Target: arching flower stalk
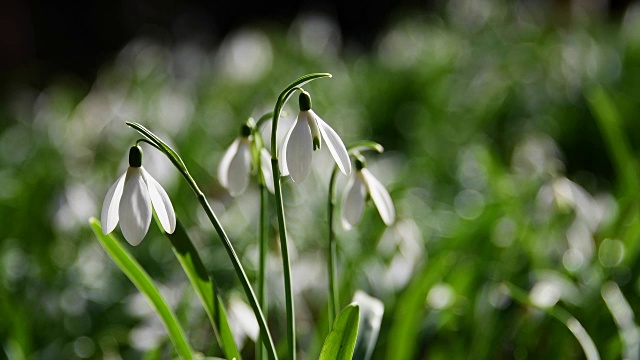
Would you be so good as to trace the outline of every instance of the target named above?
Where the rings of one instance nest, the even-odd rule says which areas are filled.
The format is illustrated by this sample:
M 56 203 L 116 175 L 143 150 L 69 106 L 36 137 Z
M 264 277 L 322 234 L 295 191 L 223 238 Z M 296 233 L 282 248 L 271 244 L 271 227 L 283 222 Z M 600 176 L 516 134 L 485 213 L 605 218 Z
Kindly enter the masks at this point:
M 277 360 L 278 358 L 273 341 L 261 308 L 238 256 L 231 242 L 217 217 L 213 211 L 204 194 L 200 189 L 195 180 L 191 175 L 181 157 L 169 146 L 162 140 L 150 131 L 140 124 L 133 122 L 127 122 L 127 124 L 136 130 L 146 138 L 146 141 L 165 154 L 171 162 L 182 175 L 195 194 L 199 202 L 217 233 L 233 266 L 243 288 L 257 320 L 261 331 L 261 340 L 266 350 L 268 358 L 272 360 Z
M 349 147 L 349 155 L 355 157 L 356 171 L 346 186 L 343 197 L 342 212 L 342 222 L 344 227 L 350 229 L 360 221 L 368 194 L 376 193 L 374 202 L 382 204 L 380 213 L 383 214 L 383 220 L 388 226 L 395 221 L 395 211 L 389 193 L 380 183 L 365 167 L 365 161 L 359 151 L 372 150 L 382 153 L 385 149 L 379 144 L 365 140 Z M 329 238 L 327 259 L 328 263 L 328 303 L 329 323 L 332 324 L 335 317 L 338 313 L 339 305 L 339 299 L 337 283 L 337 245 L 335 240 L 334 221 L 334 209 L 336 204 L 335 185 L 338 166 L 335 165 L 330 179 L 328 197 L 328 230 Z
M 141 242 L 148 230 L 152 215 L 152 205 L 162 226 L 167 233 L 173 233 L 176 225 L 176 217 L 170 200 L 166 192 L 162 187 L 142 166 L 142 149 L 137 145 L 130 148 L 129 155 L 129 166 L 127 170 L 111 187 L 106 194 L 101 213 L 101 221 L 105 235 L 111 233 L 119 222 L 124 237 L 130 244 L 136 246 Z
M 287 349 L 290 360 L 296 360 L 296 347 L 295 316 L 293 298 L 293 293 L 291 283 L 291 272 L 288 251 L 286 226 L 284 212 L 281 188 L 280 175 L 288 174 L 288 170 L 284 171 L 280 169 L 277 150 L 277 129 L 278 123 L 282 109 L 287 101 L 299 87 L 313 80 L 326 77 L 331 77 L 331 75 L 326 73 L 315 73 L 305 75 L 297 79 L 290 84 L 280 93 L 274 107 L 272 124 L 271 139 L 271 160 L 273 175 L 273 179 L 280 240 L 280 247 L 282 252 L 283 272 L 285 292 L 285 302 L 287 318 Z M 304 171 L 298 172 L 298 167 L 291 164 L 295 169 L 296 176 L 301 182 L 305 178 Z M 310 98 L 305 110 L 301 106 L 301 112 L 311 110 Z M 312 151 L 311 144 L 309 144 L 308 150 L 302 150 L 308 160 L 307 154 Z M 302 134 L 303 138 L 308 139 L 307 134 Z M 304 139 L 303 143 L 309 143 Z M 283 154 L 287 151 L 283 148 Z M 290 133 L 287 140 L 292 136 Z M 294 132 L 293 128 L 290 132 Z M 300 177 L 296 175 L 304 175 Z M 297 148 L 297 145 L 292 148 Z M 311 131 L 309 128 L 309 135 Z M 301 129 L 300 132 L 304 133 Z

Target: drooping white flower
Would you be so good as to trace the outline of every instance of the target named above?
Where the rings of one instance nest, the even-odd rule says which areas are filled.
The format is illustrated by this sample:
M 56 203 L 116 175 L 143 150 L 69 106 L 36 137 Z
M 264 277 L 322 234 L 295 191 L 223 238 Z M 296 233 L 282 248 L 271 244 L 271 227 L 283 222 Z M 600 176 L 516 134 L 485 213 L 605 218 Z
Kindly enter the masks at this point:
M 129 166 L 126 172 L 117 179 L 106 194 L 101 213 L 101 220 L 104 235 L 111 233 L 119 222 L 124 237 L 130 244 L 136 246 L 141 242 L 148 230 L 152 215 L 152 205 L 162 226 L 167 233 L 173 233 L 176 226 L 176 220 L 175 213 L 170 200 L 166 192 L 162 187 L 142 166 L 142 150 L 137 146 L 133 146 L 129 153 Z
M 305 180 L 310 172 L 313 151 L 320 149 L 323 138 L 331 154 L 341 171 L 348 176 L 351 172 L 351 166 L 346 148 L 338 134 L 325 122 L 311 110 L 311 99 L 308 93 L 301 91 L 299 98 L 300 110 L 296 121 L 289 131 L 285 139 L 281 152 L 283 157 L 281 172 L 283 176 L 290 175 L 293 181 L 299 183 Z
M 251 173 L 253 138 L 251 134 L 251 130 L 247 125 L 243 125 L 240 136 L 234 140 L 234 141 L 226 151 L 218 167 L 218 179 L 221 185 L 229 191 L 230 195 L 235 197 L 245 191 L 249 183 Z M 265 184 L 270 192 L 274 193 L 270 157 L 267 149 L 261 148 L 260 155 L 260 167 L 265 180 Z
M 395 209 L 391 198 L 385 187 L 364 167 L 364 163 L 360 160 L 356 160 L 356 171 L 353 177 L 351 177 L 345 188 L 342 204 L 342 209 L 341 216 L 343 227 L 348 231 L 358 224 L 362 217 L 367 196 L 369 194 L 383 221 L 387 225 L 392 225 L 395 221 Z

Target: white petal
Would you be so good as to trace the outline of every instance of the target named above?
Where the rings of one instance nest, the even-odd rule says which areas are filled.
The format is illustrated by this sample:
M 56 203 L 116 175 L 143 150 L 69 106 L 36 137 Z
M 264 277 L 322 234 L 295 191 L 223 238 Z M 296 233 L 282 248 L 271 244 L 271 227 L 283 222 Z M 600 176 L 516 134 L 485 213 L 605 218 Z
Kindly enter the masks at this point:
M 136 246 L 141 242 L 148 230 L 151 219 L 152 213 L 151 203 L 147 187 L 143 179 L 140 168 L 134 168 L 130 167 L 127 171 L 122 197 L 119 210 L 120 222 L 120 226 L 125 239 L 132 245 Z
M 110 188 L 107 193 L 104 200 L 101 213 L 101 223 L 104 235 L 106 235 L 112 232 L 115 228 L 119 220 L 119 213 L 118 215 L 120 201 L 122 196 L 124 185 L 126 172 L 120 176 Z
M 310 110 L 311 116 L 314 116 L 318 124 L 322 135 L 335 161 L 342 172 L 348 176 L 351 172 L 351 164 L 347 150 L 344 144 L 339 136 L 330 126 L 314 113 Z
M 237 152 L 229 164 L 227 176 L 228 183 L 227 184 L 227 188 L 232 196 L 236 196 L 242 193 L 246 188 L 249 182 L 251 167 L 251 152 L 249 139 L 245 138 L 241 138 L 237 147 Z
M 271 157 L 268 151 L 264 148 L 262 148 L 260 154 L 261 160 L 261 169 L 265 183 L 266 187 L 271 193 L 275 193 L 274 189 L 273 176 L 271 160 Z
M 341 216 L 343 227 L 347 230 L 349 230 L 357 224 L 362 218 L 366 197 L 366 188 L 360 172 L 357 172 L 349 181 L 345 188 L 343 198 Z
M 237 152 L 238 146 L 240 139 L 236 138 L 226 151 L 221 160 L 218 167 L 218 180 L 224 188 L 228 188 L 229 183 L 228 178 L 229 167 L 233 158 Z
M 170 234 L 174 232 L 176 225 L 176 220 L 175 213 L 168 195 L 161 185 L 142 167 L 142 173 L 148 189 L 151 201 L 160 222 L 165 231 Z
M 384 186 L 366 169 L 362 169 L 362 174 L 372 199 L 382 219 L 386 225 L 392 225 L 395 221 L 395 209 L 391 198 L 388 192 Z
M 280 151 L 279 165 L 280 175 L 283 176 L 289 176 L 289 171 L 286 162 L 287 142 L 288 143 L 291 135 L 297 123 L 297 120 L 291 127 L 286 134 L 284 142 L 282 144 Z
M 286 143 L 286 149 L 284 154 L 287 168 L 293 181 L 297 183 L 303 182 L 310 173 L 312 154 L 312 141 L 311 132 L 303 112 L 301 112 L 294 126 Z

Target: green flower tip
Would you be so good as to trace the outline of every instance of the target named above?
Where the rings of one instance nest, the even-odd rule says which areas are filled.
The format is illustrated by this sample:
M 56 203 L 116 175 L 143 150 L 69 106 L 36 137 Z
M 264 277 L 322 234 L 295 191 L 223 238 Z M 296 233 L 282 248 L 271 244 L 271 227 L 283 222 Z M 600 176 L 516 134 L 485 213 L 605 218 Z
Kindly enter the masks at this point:
M 299 105 L 300 111 L 306 111 L 311 110 L 312 106 L 311 98 L 308 92 L 305 91 L 301 89 L 300 91 L 299 100 Z
M 137 168 L 141 167 L 142 163 L 142 150 L 139 146 L 135 145 L 130 148 L 129 157 L 129 166 Z
M 240 134 L 242 137 L 248 137 L 251 135 L 252 131 L 249 125 L 245 124 L 244 123 L 241 127 Z
M 363 157 L 359 156 L 355 158 L 355 166 L 357 171 L 359 171 L 366 167 L 366 161 Z

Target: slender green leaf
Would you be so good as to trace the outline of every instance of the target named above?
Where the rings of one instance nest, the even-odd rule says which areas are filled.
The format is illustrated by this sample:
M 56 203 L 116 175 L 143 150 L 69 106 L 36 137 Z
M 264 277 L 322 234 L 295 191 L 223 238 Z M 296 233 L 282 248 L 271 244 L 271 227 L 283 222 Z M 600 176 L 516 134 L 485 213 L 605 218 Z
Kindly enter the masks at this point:
M 397 303 L 402 305 L 396 308 L 393 321 L 388 335 L 387 358 L 402 359 L 415 359 L 416 345 L 420 343 L 418 337 L 420 325 L 425 315 L 426 308 L 424 304 L 428 293 L 432 286 L 440 280 L 450 267 L 446 262 L 446 256 L 435 257 L 431 262 L 425 263 L 419 271 L 414 274 L 412 281 L 404 292 L 399 298 Z
M 352 359 L 353 354 L 358 333 L 358 329 L 360 316 L 360 308 L 358 304 L 352 303 L 343 309 L 338 315 L 326 339 L 319 357 L 320 360 L 348 360 Z
M 506 285 L 511 296 L 519 302 L 526 305 L 535 307 L 545 312 L 563 323 L 574 336 L 582 348 L 587 360 L 600 360 L 600 356 L 593 340 L 579 321 L 565 309 L 557 305 L 549 307 L 541 307 L 531 302 L 527 293 L 523 290 L 508 282 Z
M 241 359 L 241 357 L 231 331 L 223 304 L 218 295 L 217 288 L 213 279 L 207 272 L 203 263 L 192 242 L 181 223 L 177 221 L 176 228 L 172 235 L 165 233 L 173 245 L 173 250 L 191 283 L 199 297 L 210 320 L 219 343 L 228 359 Z
M 601 86 L 592 86 L 586 95 L 589 105 L 599 127 L 606 145 L 614 168 L 619 179 L 621 195 L 619 206 L 622 210 L 614 228 L 618 233 L 611 235 L 622 239 L 628 247 L 624 261 L 628 264 L 634 264 L 640 253 L 640 242 L 635 241 L 640 234 L 640 220 L 638 206 L 638 196 L 640 192 L 640 167 L 637 162 L 624 129 L 623 120 L 613 99 Z
M 369 295 L 362 291 L 358 290 L 354 295 L 353 302 L 360 306 L 360 319 L 357 340 L 353 359 L 360 360 L 369 360 L 373 353 L 377 341 L 384 312 L 384 304 L 380 300 Z
M 628 194 L 637 194 L 640 189 L 640 183 L 638 180 L 638 168 L 628 140 L 624 133 L 622 118 L 613 100 L 601 86 L 593 86 L 588 92 L 586 96 L 591 110 L 601 131 L 615 169 L 623 185 L 623 190 Z
M 103 235 L 100 223 L 97 219 L 91 218 L 89 222 L 97 238 L 105 250 L 120 269 L 125 273 L 138 289 L 150 302 L 163 322 L 168 332 L 169 337 L 173 343 L 179 355 L 184 359 L 190 360 L 194 358 L 193 351 L 187 341 L 185 334 L 174 313 L 168 305 L 151 278 L 141 266 L 113 235 Z

